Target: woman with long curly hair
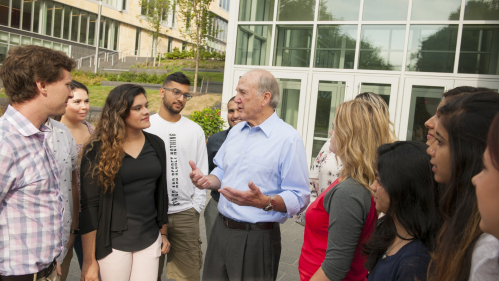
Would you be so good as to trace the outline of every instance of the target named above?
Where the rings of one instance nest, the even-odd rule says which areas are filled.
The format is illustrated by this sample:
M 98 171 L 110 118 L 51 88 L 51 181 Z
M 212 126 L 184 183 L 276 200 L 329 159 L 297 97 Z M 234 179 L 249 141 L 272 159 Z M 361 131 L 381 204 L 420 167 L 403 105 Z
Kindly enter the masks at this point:
M 441 281 L 460 281 L 473 280 L 484 270 L 483 265 L 484 253 L 492 251 L 499 251 L 499 244 L 490 243 L 482 233 L 479 226 L 480 220 L 475 189 L 471 182 L 472 178 L 482 170 L 483 164 L 483 154 L 486 148 L 487 133 L 493 119 L 499 111 L 499 94 L 490 90 L 483 92 L 462 94 L 450 100 L 438 110 L 439 121 L 436 125 L 435 140 L 427 151 L 431 158 L 431 162 L 435 180 L 444 185 L 439 205 L 444 222 L 437 240 L 437 247 L 433 253 L 428 274 L 428 280 Z
M 144 88 L 138 85 L 127 84 L 116 87 L 109 94 L 94 133 L 84 148 L 81 165 L 81 228 L 84 257 L 82 272 L 82 280 L 99 280 L 99 274 L 103 281 L 157 280 L 159 257 L 169 251 L 170 245 L 167 238 L 168 208 L 168 198 L 166 182 L 166 154 L 164 142 L 158 137 L 142 130 L 150 126 L 148 103 Z
M 375 181 L 376 151 L 379 146 L 392 141 L 389 123 L 385 116 L 378 107 L 362 100 L 351 100 L 338 105 L 331 132 L 331 143 L 330 150 L 344 163 L 338 179 L 310 205 L 306 213 L 304 241 L 299 262 L 300 280 L 365 280 L 367 273 L 361 251 L 361 246 L 370 235 L 378 216 L 372 196 L 372 192 L 369 187 Z
M 437 184 L 434 180 L 429 157 L 426 153 L 427 145 L 421 142 L 411 141 L 401 141 L 391 144 L 386 144 L 378 147 L 377 174 L 376 181 L 371 185 L 377 210 L 386 214 L 378 220 L 372 237 L 364 248 L 364 253 L 367 257 L 366 264 L 366 269 L 370 271 L 368 281 L 425 280 L 430 259 L 430 252 L 435 248 L 436 240 L 441 224 L 441 217 L 437 207 L 438 195 Z

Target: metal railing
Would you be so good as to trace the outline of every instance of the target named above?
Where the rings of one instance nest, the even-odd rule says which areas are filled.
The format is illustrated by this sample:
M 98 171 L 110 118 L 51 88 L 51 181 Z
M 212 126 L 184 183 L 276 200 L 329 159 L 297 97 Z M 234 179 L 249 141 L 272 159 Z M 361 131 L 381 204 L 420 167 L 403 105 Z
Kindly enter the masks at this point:
M 135 60 L 138 60 L 140 54 L 144 54 L 145 51 L 145 56 L 140 56 L 146 58 L 146 62 L 150 57 L 154 65 L 160 62 L 161 57 L 166 53 L 168 53 L 167 48 L 158 48 L 157 50 L 149 48 L 143 48 L 136 50 L 129 48 L 121 51 L 107 52 L 99 52 L 98 56 L 97 65 L 99 68 L 101 60 L 107 62 L 111 61 L 111 65 L 114 66 L 116 61 L 126 62 L 127 58 L 131 57 L 135 57 Z M 95 60 L 95 54 L 94 54 L 76 59 L 77 65 L 77 69 L 80 69 L 88 59 L 88 66 L 91 67 Z

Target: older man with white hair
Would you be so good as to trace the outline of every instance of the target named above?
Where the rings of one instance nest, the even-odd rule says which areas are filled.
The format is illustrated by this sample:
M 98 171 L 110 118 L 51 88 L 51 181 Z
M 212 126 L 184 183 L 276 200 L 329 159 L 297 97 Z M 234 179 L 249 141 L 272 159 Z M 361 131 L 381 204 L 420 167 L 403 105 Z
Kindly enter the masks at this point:
M 241 119 L 246 122 L 240 122 L 229 133 L 226 140 L 215 157 L 214 162 L 217 166 L 210 175 L 204 175 L 191 160 L 192 173 L 190 175 L 195 186 L 201 189 L 219 190 L 221 195 L 218 207 L 219 216 L 213 228 L 206 255 L 202 280 L 276 280 L 281 250 L 281 242 L 279 223 L 283 223 L 308 205 L 310 193 L 308 187 L 308 168 L 303 141 L 297 131 L 278 117 L 275 110 L 279 100 L 279 86 L 273 75 L 266 70 L 253 70 L 241 77 L 236 89 L 237 94 L 234 100 L 237 104 Z

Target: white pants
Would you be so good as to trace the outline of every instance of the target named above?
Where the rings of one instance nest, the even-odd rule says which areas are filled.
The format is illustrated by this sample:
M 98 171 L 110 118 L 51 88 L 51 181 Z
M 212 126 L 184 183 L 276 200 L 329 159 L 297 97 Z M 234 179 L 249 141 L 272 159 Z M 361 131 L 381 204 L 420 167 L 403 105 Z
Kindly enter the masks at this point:
M 100 269 L 100 276 L 102 281 L 156 281 L 158 274 L 159 259 L 161 252 L 162 239 L 159 233 L 158 239 L 149 247 L 143 250 L 135 252 L 126 252 L 112 249 L 112 253 L 102 259 L 98 260 L 98 262 Z

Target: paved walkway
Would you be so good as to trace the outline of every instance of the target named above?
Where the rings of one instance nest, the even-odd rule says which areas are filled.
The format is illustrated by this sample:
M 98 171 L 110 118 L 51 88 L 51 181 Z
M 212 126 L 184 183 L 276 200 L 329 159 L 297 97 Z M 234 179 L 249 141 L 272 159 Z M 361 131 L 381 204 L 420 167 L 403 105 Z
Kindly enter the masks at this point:
M 280 281 L 289 281 L 300 280 L 298 270 L 298 262 L 303 242 L 303 237 L 304 227 L 295 223 L 293 219 L 288 219 L 285 223 L 281 225 L 281 229 L 282 249 L 277 280 Z M 70 269 L 69 275 L 66 281 L 80 281 L 81 272 L 77 261 L 76 254 L 74 254 Z M 203 257 L 206 252 L 207 244 L 204 217 L 201 213 L 200 220 L 200 228 L 202 244 Z M 161 281 L 171 281 L 165 277 L 164 273 Z M 208 192 L 207 199 L 210 198 L 209 194 Z

